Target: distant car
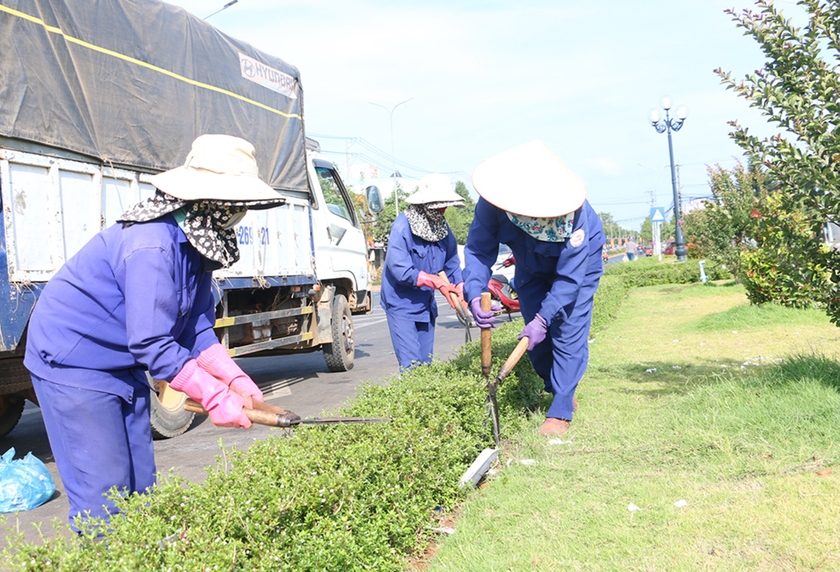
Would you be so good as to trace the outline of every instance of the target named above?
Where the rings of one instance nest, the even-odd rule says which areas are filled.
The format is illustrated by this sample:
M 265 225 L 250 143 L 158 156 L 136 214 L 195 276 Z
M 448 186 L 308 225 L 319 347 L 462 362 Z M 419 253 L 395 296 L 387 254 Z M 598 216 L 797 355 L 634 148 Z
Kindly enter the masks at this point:
M 505 263 L 512 255 L 512 250 L 505 244 L 500 244 L 498 250 L 497 258 L 491 267 L 491 274 L 500 274 L 505 275 L 508 279 L 512 279 L 515 273 L 515 266 L 509 263 L 505 265 Z M 459 244 L 457 248 L 460 260 L 460 264 L 462 271 L 465 266 L 464 246 Z
M 651 246 L 646 246 L 644 249 L 644 255 L 647 257 L 649 257 L 653 255 L 653 247 Z
M 675 253 L 676 244 L 675 241 L 669 241 L 667 245 L 663 251 L 663 254 L 668 255 L 674 255 Z

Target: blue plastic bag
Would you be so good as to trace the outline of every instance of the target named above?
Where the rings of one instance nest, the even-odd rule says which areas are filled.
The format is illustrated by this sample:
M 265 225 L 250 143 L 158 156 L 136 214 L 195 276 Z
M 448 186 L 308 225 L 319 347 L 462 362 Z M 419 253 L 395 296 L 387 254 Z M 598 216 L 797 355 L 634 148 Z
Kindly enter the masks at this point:
M 29 452 L 23 459 L 14 460 L 15 449 L 11 447 L 0 459 L 0 513 L 26 511 L 39 506 L 51 498 L 55 491 L 55 483 L 52 476 L 43 462 Z

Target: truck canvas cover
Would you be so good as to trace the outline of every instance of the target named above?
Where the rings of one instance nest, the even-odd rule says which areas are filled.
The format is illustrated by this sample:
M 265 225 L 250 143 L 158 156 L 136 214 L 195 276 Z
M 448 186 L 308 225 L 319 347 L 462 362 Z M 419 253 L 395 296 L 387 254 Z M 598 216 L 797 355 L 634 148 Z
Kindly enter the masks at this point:
M 0 137 L 37 143 L 88 156 L 103 164 L 155 172 L 181 166 L 196 136 L 206 133 L 221 133 L 241 137 L 254 144 L 261 178 L 276 189 L 309 192 L 306 172 L 302 90 L 297 68 L 226 35 L 182 9 L 154 0 L 0 0 Z

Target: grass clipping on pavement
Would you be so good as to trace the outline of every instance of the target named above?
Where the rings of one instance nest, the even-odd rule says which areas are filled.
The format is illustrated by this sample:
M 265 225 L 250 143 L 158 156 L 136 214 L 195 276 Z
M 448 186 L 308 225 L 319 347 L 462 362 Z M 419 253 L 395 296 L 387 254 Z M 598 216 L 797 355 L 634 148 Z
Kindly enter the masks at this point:
M 579 409 L 568 433 L 556 440 L 537 436 L 538 419 L 507 442 L 501 457 L 508 466 L 464 506 L 455 525 L 458 532 L 442 541 L 427 570 L 557 570 L 563 567 L 582 570 L 840 570 L 840 445 L 840 364 L 835 360 L 840 332 L 821 311 L 749 306 L 742 287 L 724 283 L 658 286 L 632 289 L 609 327 L 591 334 L 589 369 L 578 389 Z

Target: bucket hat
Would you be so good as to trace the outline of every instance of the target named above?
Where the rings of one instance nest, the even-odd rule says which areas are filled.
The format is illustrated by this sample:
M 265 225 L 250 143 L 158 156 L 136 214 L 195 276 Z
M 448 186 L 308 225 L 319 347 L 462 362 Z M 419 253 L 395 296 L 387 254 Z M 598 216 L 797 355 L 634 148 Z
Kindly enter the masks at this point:
M 472 182 L 477 194 L 498 208 L 511 213 L 531 217 L 560 217 L 576 211 L 585 201 L 586 191 L 582 180 L 573 172 L 541 141 L 536 140 L 510 149 L 483 161 L 473 171 Z
M 277 192 L 259 178 L 254 146 L 246 140 L 233 136 L 217 134 L 204 134 L 195 139 L 183 166 L 175 168 L 153 176 L 150 181 L 153 185 L 165 193 L 179 199 L 190 201 L 216 201 L 233 202 L 272 201 L 276 204 L 284 202 Z
M 463 198 L 452 190 L 451 184 L 448 177 L 442 174 L 431 174 L 424 177 L 419 181 L 418 190 L 406 199 L 406 203 L 418 205 L 425 205 L 430 208 L 441 208 L 450 206 L 461 207 L 465 207 L 465 202 Z

